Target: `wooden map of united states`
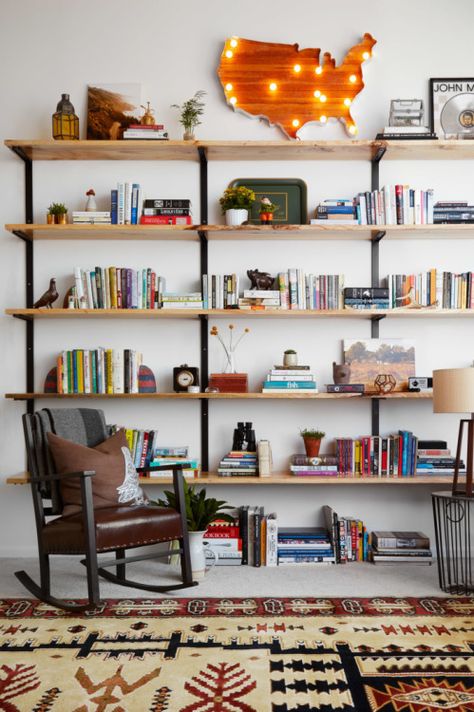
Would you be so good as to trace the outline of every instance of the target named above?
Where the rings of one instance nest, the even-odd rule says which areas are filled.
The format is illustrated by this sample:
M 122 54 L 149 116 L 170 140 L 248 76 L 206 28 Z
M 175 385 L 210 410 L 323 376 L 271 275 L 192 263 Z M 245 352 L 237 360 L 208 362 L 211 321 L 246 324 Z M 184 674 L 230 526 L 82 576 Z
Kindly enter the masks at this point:
M 318 47 L 299 50 L 299 45 L 260 42 L 236 37 L 227 40 L 222 53 L 218 74 L 228 102 L 234 109 L 242 111 L 254 117 L 265 118 L 272 124 L 278 125 L 289 137 L 296 138 L 297 131 L 308 122 L 326 123 L 329 118 L 334 117 L 343 121 L 349 133 L 355 136 L 357 129 L 351 114 L 351 103 L 363 88 L 362 63 L 369 58 L 376 41 L 370 34 L 366 33 L 360 43 L 350 49 L 338 67 L 329 52 L 324 53 L 321 61 L 321 51 Z

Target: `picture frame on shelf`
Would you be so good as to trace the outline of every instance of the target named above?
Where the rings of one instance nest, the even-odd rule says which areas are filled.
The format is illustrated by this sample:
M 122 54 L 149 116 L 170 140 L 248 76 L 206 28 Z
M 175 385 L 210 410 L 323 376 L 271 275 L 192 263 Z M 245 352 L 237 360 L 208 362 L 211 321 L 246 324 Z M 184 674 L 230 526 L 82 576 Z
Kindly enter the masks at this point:
M 474 140 L 474 78 L 465 78 L 430 78 L 430 129 L 442 139 L 451 140 Z
M 300 178 L 240 178 L 230 182 L 230 187 L 244 186 L 252 190 L 255 194 L 255 201 L 251 209 L 248 222 L 253 225 L 261 224 L 260 207 L 262 198 L 267 198 L 278 208 L 273 216 L 272 224 L 276 225 L 291 224 L 295 225 L 307 224 L 307 184 Z

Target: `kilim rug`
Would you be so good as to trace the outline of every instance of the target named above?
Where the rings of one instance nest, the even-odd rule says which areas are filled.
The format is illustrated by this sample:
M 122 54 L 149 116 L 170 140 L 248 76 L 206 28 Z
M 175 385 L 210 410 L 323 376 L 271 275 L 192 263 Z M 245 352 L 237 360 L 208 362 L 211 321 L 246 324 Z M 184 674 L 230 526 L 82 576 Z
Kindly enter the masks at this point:
M 107 600 L 91 614 L 71 615 L 32 600 L 0 600 L 0 710 L 7 712 L 314 712 L 395 712 L 474 711 L 474 598 L 409 598 L 335 599 L 315 598 L 177 599 L 152 599 Z

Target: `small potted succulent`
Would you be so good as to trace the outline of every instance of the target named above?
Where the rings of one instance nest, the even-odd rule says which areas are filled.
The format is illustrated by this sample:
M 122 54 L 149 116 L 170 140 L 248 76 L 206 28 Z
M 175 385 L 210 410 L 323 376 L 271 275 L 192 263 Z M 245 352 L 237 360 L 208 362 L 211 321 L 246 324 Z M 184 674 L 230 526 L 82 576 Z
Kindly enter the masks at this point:
M 244 186 L 234 186 L 226 189 L 219 201 L 221 206 L 222 212 L 225 216 L 227 226 L 240 225 L 248 220 L 248 214 L 255 200 L 255 192 Z
M 47 224 L 67 224 L 67 208 L 64 204 L 60 203 L 53 203 L 48 207 L 47 220 Z
M 297 351 L 290 349 L 284 350 L 283 365 L 288 368 L 297 366 L 298 362 Z
M 272 224 L 273 219 L 273 215 L 279 208 L 279 206 L 271 202 L 271 200 L 267 197 L 263 197 L 260 202 L 260 207 L 259 211 L 260 219 L 261 224 L 267 225 Z
M 309 457 L 317 457 L 319 454 L 321 442 L 322 439 L 325 435 L 325 433 L 316 429 L 311 428 L 300 429 L 300 433 L 303 438 L 305 446 L 306 454 Z
M 179 120 L 184 129 L 183 140 L 195 140 L 194 128 L 202 123 L 198 118 L 203 115 L 205 104 L 202 100 L 206 93 L 204 90 L 199 90 L 189 99 L 180 105 L 176 104 L 170 106 L 181 111 Z

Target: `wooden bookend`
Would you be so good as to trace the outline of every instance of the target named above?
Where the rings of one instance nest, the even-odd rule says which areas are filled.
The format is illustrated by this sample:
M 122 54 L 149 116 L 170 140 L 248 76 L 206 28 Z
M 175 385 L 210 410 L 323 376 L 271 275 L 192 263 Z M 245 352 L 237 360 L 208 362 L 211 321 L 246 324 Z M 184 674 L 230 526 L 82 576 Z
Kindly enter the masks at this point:
M 244 373 L 213 373 L 215 374 L 210 374 L 209 387 L 218 388 L 221 393 L 248 393 L 248 374 Z
M 285 44 L 261 42 L 235 37 L 226 40 L 217 72 L 228 104 L 236 110 L 241 110 L 251 117 L 266 118 L 270 125 L 277 124 L 288 137 L 295 138 L 298 130 L 306 123 L 317 121 L 324 125 L 331 116 L 344 122 L 349 135 L 355 136 L 357 131 L 350 109 L 353 100 L 363 88 L 362 63 L 369 58 L 376 41 L 370 34 L 366 33 L 360 43 L 350 49 L 339 66 L 335 67 L 335 61 L 329 52 L 325 52 L 321 62 L 319 48 L 309 48 L 300 50 L 298 44 Z
M 44 393 L 58 393 L 57 374 L 57 367 L 53 367 L 47 374 L 44 384 Z

